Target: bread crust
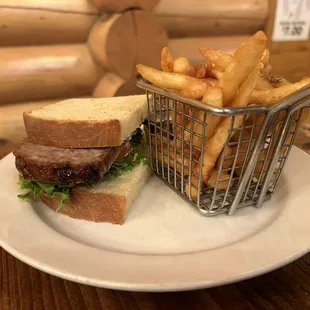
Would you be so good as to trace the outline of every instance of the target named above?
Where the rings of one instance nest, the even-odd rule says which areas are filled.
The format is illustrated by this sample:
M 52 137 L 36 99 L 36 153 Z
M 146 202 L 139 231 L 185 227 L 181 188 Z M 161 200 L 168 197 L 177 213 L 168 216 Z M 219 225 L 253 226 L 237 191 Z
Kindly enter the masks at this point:
M 60 213 L 75 219 L 79 219 L 96 222 L 109 222 L 109 223 L 122 225 L 124 223 L 125 219 L 127 203 L 126 197 L 103 193 L 83 191 L 85 190 L 72 189 L 70 196 L 70 202 L 66 204 L 59 212 Z M 56 211 L 58 204 L 58 197 L 56 196 L 52 198 L 47 197 L 42 192 L 40 195 L 41 200 L 50 208 L 55 211 Z
M 62 121 L 50 119 L 42 119 L 32 116 L 31 111 L 28 111 L 23 113 L 24 122 L 29 141 L 38 144 L 49 146 L 68 148 L 112 147 L 121 145 L 123 141 L 121 135 L 121 125 L 118 119 L 114 119 L 101 122 L 93 120 L 85 121 Z

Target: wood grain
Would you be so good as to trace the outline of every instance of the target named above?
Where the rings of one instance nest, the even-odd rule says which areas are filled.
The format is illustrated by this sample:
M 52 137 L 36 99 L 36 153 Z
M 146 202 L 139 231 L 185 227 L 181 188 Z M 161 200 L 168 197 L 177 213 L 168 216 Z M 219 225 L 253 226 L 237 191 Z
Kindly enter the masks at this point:
M 136 44 L 137 48 L 136 55 L 135 64 L 142 64 L 150 66 L 155 68 L 160 69 L 160 57 L 161 51 L 163 47 L 167 46 L 168 42 L 168 38 L 165 30 L 162 25 L 158 19 L 153 13 L 136 10 L 132 11 L 136 32 Z
M 86 44 L 72 44 L 68 45 L 50 45 L 26 47 L 20 47 L 0 48 L 0 104 L 5 104 L 13 102 L 69 97 L 82 96 L 90 94 L 103 73 L 101 67 L 94 62 L 88 50 Z
M 126 12 L 114 14 L 107 18 L 96 22 L 91 31 L 88 38 L 88 45 L 91 52 L 97 62 L 107 70 L 117 74 L 127 79 L 133 77 L 136 68 L 134 67 L 137 48 L 135 42 L 134 24 L 131 10 Z
M 310 309 L 310 254 L 280 269 L 259 277 L 233 284 L 209 289 L 176 293 L 145 293 L 116 291 L 82 285 L 58 278 L 37 270 L 21 262 L 0 248 L 0 310 L 26 310 L 30 309 L 41 310 L 88 310 L 107 310 L 186 310 L 190 309 L 197 310 L 203 309 L 214 310 L 247 310 L 275 310 L 279 309 L 292 310 L 305 310 Z M 12 145 L 0 139 L 0 158 L 9 153 Z
M 54 103 L 62 99 L 53 99 L 55 100 L 50 100 L 13 103 L 13 104 L 0 105 L 0 140 L 3 139 L 9 141 L 11 146 L 19 144 L 24 137 L 26 137 L 26 132 L 24 127 L 23 116 L 23 112 L 26 111 L 37 109 L 45 105 L 49 104 Z M 0 147 L 1 150 L 1 144 Z
M 228 0 L 206 1 L 181 0 L 177 2 L 168 0 L 162 0 L 155 9 L 155 11 L 171 38 L 180 37 L 206 36 L 211 35 L 251 35 L 256 31 L 263 28 L 268 11 L 268 0 L 238 0 L 232 1 Z
M 34 9 L 14 7 L 4 8 L 0 6 L 0 46 L 18 46 L 44 44 L 71 43 L 80 43 L 85 42 L 92 25 L 99 16 L 95 13 L 84 14 L 79 12 L 77 13 L 50 10 L 46 9 Z
M 104 97 L 125 96 L 129 95 L 142 94 L 146 92 L 140 88 L 136 86 L 137 81 L 135 77 L 128 80 L 126 80 L 113 73 L 106 73 L 101 79 L 96 86 L 92 95 L 94 97 Z
M 86 14 L 91 14 L 98 13 L 98 9 L 88 0 L 33 0 L 29 1 L 21 0 L 1 0 L 0 8 L 21 8 L 30 9 L 47 10 L 61 12 L 81 13 Z
M 144 10 L 152 10 L 161 1 L 157 0 L 124 0 L 120 1 L 110 0 L 91 0 L 91 1 L 100 11 L 104 12 L 113 13 L 120 12 L 133 8 L 138 8 Z
M 91 309 L 98 310 L 102 309 L 117 310 L 186 310 L 190 309 L 227 310 L 235 309 L 250 310 L 272 310 L 279 309 L 294 310 L 298 309 L 305 310 L 310 308 L 310 254 L 289 265 L 268 274 L 234 284 L 208 289 L 175 293 L 146 293 L 117 291 L 98 288 L 82 285 L 51 276 L 26 265 L 0 248 L 0 310 L 35 309 L 42 310 L 46 309 L 57 310 L 69 309 L 80 310 Z

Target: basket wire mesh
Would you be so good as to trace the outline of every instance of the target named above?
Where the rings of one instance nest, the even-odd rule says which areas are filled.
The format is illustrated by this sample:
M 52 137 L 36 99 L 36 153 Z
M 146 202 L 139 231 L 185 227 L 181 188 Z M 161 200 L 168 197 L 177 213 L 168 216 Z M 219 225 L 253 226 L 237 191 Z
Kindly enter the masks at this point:
M 310 105 L 310 86 L 306 86 L 275 105 L 265 105 L 249 106 L 245 108 L 216 108 L 205 105 L 198 101 L 185 98 L 175 93 L 161 89 L 147 82 L 140 80 L 138 86 L 146 90 L 148 109 L 148 116 L 146 129 L 149 146 L 149 153 L 152 167 L 156 175 L 188 201 L 203 215 L 210 216 L 225 213 L 231 215 L 239 208 L 252 205 L 259 207 L 275 192 L 278 182 L 294 141 L 303 110 Z M 203 158 L 207 147 L 219 148 L 220 154 L 216 161 L 210 177 L 205 180 L 203 175 L 204 169 Z M 224 120 L 228 125 L 219 136 L 224 143 L 217 145 L 217 141 L 210 142 L 215 129 Z

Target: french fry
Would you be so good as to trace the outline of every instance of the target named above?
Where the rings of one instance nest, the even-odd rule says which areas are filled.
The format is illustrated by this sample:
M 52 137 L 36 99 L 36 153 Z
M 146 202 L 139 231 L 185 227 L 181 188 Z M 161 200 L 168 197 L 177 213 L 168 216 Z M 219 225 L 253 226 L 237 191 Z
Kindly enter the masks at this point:
M 194 79 L 194 81 L 193 81 L 184 88 L 180 93 L 183 96 L 191 99 L 200 100 L 204 95 L 211 87 L 211 85 L 207 82 L 201 79 Z
M 268 79 L 269 83 L 275 88 L 276 88 L 287 85 L 291 84 L 291 83 L 282 77 L 269 75 L 265 75 L 266 79 Z
M 225 52 L 214 50 L 202 48 L 198 49 L 202 55 L 206 58 L 208 62 L 212 63 L 216 66 L 213 68 L 209 68 L 209 72 L 212 76 L 218 78 L 216 79 L 220 79 L 223 75 L 223 71 L 228 68 L 229 65 L 235 62 L 233 55 L 226 54 Z M 273 88 L 273 86 L 267 80 L 260 76 L 259 76 L 257 80 L 256 89 L 261 90 Z M 265 49 L 262 56 L 261 61 L 262 64 L 265 65 L 269 62 L 269 50 Z
M 223 190 L 227 189 L 228 185 L 228 182 L 230 178 L 230 176 L 229 174 L 225 172 L 221 172 L 219 176 L 219 181 L 217 187 L 218 190 Z M 215 169 L 213 169 L 211 174 L 210 177 L 207 182 L 207 186 L 210 188 L 215 188 L 218 175 L 219 171 Z
M 161 56 L 161 67 L 163 71 L 168 72 L 173 72 L 173 69 L 174 59 L 171 54 L 169 49 L 167 48 L 169 47 L 165 47 L 162 49 Z
M 182 159 L 180 154 L 174 154 L 174 150 L 170 147 L 169 154 L 169 162 L 168 159 L 168 152 L 167 147 L 164 147 L 163 152 L 159 147 L 157 150 L 157 157 L 159 162 L 161 163 L 163 158 L 163 161 L 164 165 L 168 166 L 173 169 L 176 168 L 176 171 L 181 174 L 182 172 Z M 185 176 L 188 175 L 188 168 L 186 167 L 183 168 L 183 173 Z M 155 157 L 156 155 L 156 151 L 154 148 L 152 151 L 152 156 Z
M 218 86 L 219 82 L 217 79 L 213 78 L 206 78 L 202 80 L 206 82 L 207 82 L 213 86 Z
M 221 79 L 224 73 L 221 69 L 222 68 L 216 67 L 212 67 L 214 68 L 209 68 L 207 74 L 210 76 L 215 78 L 219 80 Z
M 193 99 L 201 99 L 206 91 L 211 88 L 211 85 L 201 80 L 199 80 L 191 83 L 185 88 L 181 91 L 181 95 L 188 98 Z M 182 112 L 183 106 L 182 108 L 183 103 L 178 103 L 177 107 L 178 111 L 182 111 L 179 113 L 177 113 L 176 122 L 178 125 L 182 126 Z M 187 116 L 185 116 L 184 123 L 184 128 L 188 129 L 189 131 L 191 127 L 190 124 L 190 118 Z M 189 132 L 185 131 L 184 132 L 184 141 L 188 142 L 190 137 L 190 136 Z M 179 138 L 180 140 L 181 138 L 181 132 L 182 128 L 178 126 L 178 129 L 176 133 Z M 186 105 L 184 109 L 184 115 L 188 115 L 189 113 L 189 106 Z M 181 148 L 181 141 L 177 139 L 177 148 Z
M 257 80 L 257 82 L 255 88 L 255 89 L 260 90 L 272 89 L 273 87 L 273 85 L 267 80 L 260 76 Z
M 196 69 L 196 77 L 199 78 L 205 78 L 207 74 L 208 66 L 208 64 L 201 64 L 197 66 Z
M 232 55 L 226 54 L 225 52 L 217 50 L 208 49 L 204 48 L 200 48 L 199 51 L 205 58 L 209 63 L 211 63 L 220 68 L 225 69 L 230 65 L 233 60 L 233 59 Z
M 210 84 L 201 80 L 195 80 L 188 85 L 179 93 L 183 96 L 191 99 L 195 99 L 197 100 L 202 98 L 204 94 L 207 90 L 207 88 L 210 88 L 211 86 Z M 182 118 L 183 112 L 183 103 L 181 103 L 177 102 L 177 108 L 176 118 L 175 122 L 180 126 L 177 126 L 176 134 L 180 136 L 183 116 Z M 186 128 L 190 120 L 188 116 L 189 112 L 189 107 L 188 105 L 184 105 L 184 128 Z M 179 148 L 180 141 L 177 142 L 179 142 L 178 147 Z
M 235 61 L 230 64 L 226 69 L 223 75 L 219 81 L 219 87 L 223 87 L 224 101 L 224 106 L 227 106 L 232 101 L 234 97 L 238 92 L 239 88 L 249 75 L 255 68 L 260 60 L 263 52 L 265 48 L 267 39 L 265 34 L 261 31 L 259 31 L 250 38 L 240 47 L 236 51 L 233 57 Z
M 224 169 L 228 169 L 232 167 L 234 160 L 234 158 L 230 156 L 232 156 L 233 155 L 233 151 L 232 147 L 228 146 L 227 146 L 225 150 L 223 162 L 221 167 L 220 159 L 221 157 L 220 155 L 216 163 L 216 168 L 217 170 Z M 231 157 L 232 158 L 227 158 L 227 157 Z
M 195 67 L 193 67 L 185 57 L 177 57 L 179 58 L 175 58 L 173 65 L 173 72 L 178 73 L 179 73 L 195 77 L 196 75 L 196 71 Z
M 229 137 L 229 129 L 231 125 L 232 117 L 226 117 L 220 124 L 217 129 L 214 135 L 205 143 L 204 147 L 204 151 L 202 173 L 203 182 L 207 182 L 219 156 L 222 151 L 224 146 L 226 142 Z M 258 77 L 259 73 L 259 66 L 258 64 L 259 60 L 258 58 L 255 68 L 242 85 L 239 91 L 235 97 L 232 103 L 232 107 L 244 107 L 248 105 Z M 196 188 L 187 184 L 186 189 L 186 195 L 193 197 L 197 197 L 198 193 Z M 243 115 L 239 116 L 235 116 L 234 123 L 234 128 L 238 128 L 241 126 L 243 119 Z M 196 174 L 192 174 L 191 181 L 196 183 L 198 182 Z M 195 165 L 193 170 L 198 176 L 199 172 L 199 165 Z
M 272 66 L 270 64 L 265 67 L 261 69 L 261 73 L 264 74 L 270 74 L 271 70 L 272 70 Z
M 284 86 L 276 88 L 265 90 L 254 90 L 252 95 L 251 98 L 250 102 L 254 104 L 274 104 L 278 102 L 285 97 L 292 93 L 309 84 L 310 84 L 310 78 L 308 77 L 309 78 L 305 78 L 298 82 L 292 84 L 288 84 Z
M 268 66 L 270 61 L 270 51 L 267 49 L 266 48 L 263 52 L 263 54 L 261 58 L 260 62 L 263 64 L 264 68 Z
M 223 94 L 221 88 L 208 86 L 205 91 L 205 93 L 203 96 L 202 102 L 209 105 L 216 107 L 222 107 L 223 103 Z M 192 138 L 192 145 L 197 148 L 201 149 L 202 138 L 203 130 L 204 112 L 200 110 L 195 114 L 196 122 L 194 119 L 193 130 L 195 133 Z M 212 137 L 216 129 L 220 122 L 221 117 L 216 115 L 207 114 L 206 118 L 207 126 L 206 133 L 205 131 L 206 140 Z M 191 133 L 190 135 L 191 129 L 191 123 L 192 122 L 188 123 L 184 132 L 184 140 L 189 144 Z M 181 141 L 178 140 L 177 143 L 178 147 L 180 147 Z M 194 149 L 194 152 L 197 152 L 197 149 Z
M 181 174 L 182 172 L 182 157 L 177 151 L 175 157 L 174 150 L 174 141 L 170 141 L 169 146 L 169 163 L 168 160 L 168 142 L 166 137 L 163 137 L 163 147 L 162 149 L 161 141 L 161 137 L 158 137 L 156 140 L 154 136 L 152 136 L 152 143 L 153 145 L 157 144 L 157 158 L 159 162 L 163 161 L 166 166 L 168 166 L 173 169 L 176 165 L 176 171 Z M 188 175 L 189 171 L 188 166 L 189 168 L 189 160 L 188 156 L 183 156 L 184 158 L 183 162 L 184 164 L 183 172 L 185 176 Z M 154 147 L 152 150 L 152 156 L 155 157 L 156 155 L 156 150 Z
M 158 70 L 155 69 L 151 67 L 145 66 L 141 64 L 138 64 L 137 67 L 138 72 L 147 80 L 157 86 L 163 88 L 175 90 L 180 91 L 193 81 L 200 81 L 197 78 L 182 74 L 171 72 L 165 72 Z

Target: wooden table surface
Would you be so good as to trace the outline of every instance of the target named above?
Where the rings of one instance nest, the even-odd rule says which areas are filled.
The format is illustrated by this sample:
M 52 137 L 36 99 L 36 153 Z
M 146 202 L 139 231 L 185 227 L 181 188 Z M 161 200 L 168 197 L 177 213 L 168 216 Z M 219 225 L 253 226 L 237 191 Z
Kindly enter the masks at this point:
M 0 310 L 20 309 L 24 310 L 33 309 L 42 310 L 47 309 L 56 310 L 79 309 L 136 310 L 145 310 L 200 309 L 214 310 L 227 309 L 247 309 L 251 310 L 256 309 L 286 309 L 303 310 L 310 309 L 310 254 L 306 255 L 297 261 L 277 270 L 262 276 L 234 284 L 203 290 L 174 293 L 134 293 L 102 289 L 78 284 L 52 276 L 28 266 L 15 258 L 0 248 Z M 11 151 L 12 145 L 0 141 L 0 158 Z

